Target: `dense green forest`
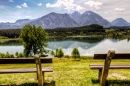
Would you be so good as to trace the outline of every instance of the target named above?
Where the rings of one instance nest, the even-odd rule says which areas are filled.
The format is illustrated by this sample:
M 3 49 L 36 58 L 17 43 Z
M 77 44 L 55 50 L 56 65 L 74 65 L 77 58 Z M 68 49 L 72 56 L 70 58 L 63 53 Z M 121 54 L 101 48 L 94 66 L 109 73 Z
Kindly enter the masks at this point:
M 119 27 L 103 28 L 103 27 L 99 25 L 94 24 L 92 25 L 87 26 L 72 28 L 63 28 L 49 29 L 45 29 L 46 33 L 47 31 L 50 37 L 61 37 L 76 36 L 100 36 L 105 37 L 120 38 L 130 38 L 130 27 Z M 20 34 L 21 29 L 8 29 L 4 30 L 0 30 L 0 36 L 2 36 L 10 38 L 18 38 Z

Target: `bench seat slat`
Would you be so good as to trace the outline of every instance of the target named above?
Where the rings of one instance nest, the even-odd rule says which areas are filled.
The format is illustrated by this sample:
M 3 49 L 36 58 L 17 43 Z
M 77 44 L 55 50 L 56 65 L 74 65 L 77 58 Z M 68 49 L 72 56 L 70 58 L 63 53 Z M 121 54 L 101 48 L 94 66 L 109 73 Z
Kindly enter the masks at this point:
M 111 59 L 130 59 L 130 53 L 116 53 L 114 57 Z M 108 54 L 94 54 L 94 58 L 92 59 L 106 59 L 107 55 Z
M 27 63 L 28 64 L 32 63 L 36 63 L 34 59 L 35 58 L 0 58 L 0 64 L 23 64 Z M 48 58 L 43 57 L 45 58 L 41 57 L 40 59 L 41 63 L 52 63 L 52 58 L 46 57 Z
M 37 69 L 35 68 L 21 68 L 19 69 L 6 69 L 0 70 L 0 74 L 14 73 L 33 73 L 37 71 Z M 53 67 L 43 67 L 42 70 L 42 72 L 53 72 Z
M 130 69 L 130 65 L 110 65 L 109 69 Z M 103 67 L 103 65 L 96 64 L 98 65 L 94 64 L 90 64 L 89 67 L 90 65 L 90 69 L 102 69 Z

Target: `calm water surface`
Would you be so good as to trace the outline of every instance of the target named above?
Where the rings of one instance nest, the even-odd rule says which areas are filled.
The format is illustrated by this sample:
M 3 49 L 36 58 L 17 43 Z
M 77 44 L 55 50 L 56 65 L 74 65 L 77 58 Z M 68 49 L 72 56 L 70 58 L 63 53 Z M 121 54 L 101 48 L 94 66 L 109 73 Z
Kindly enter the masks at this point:
M 76 47 L 80 52 L 80 54 L 86 56 L 86 55 L 93 56 L 94 53 L 107 53 L 109 49 L 110 50 L 115 50 L 117 54 L 118 53 L 130 53 L 130 41 L 126 40 L 128 39 L 120 40 L 112 39 L 96 38 L 74 38 L 70 39 L 63 39 L 65 40 L 57 39 L 49 41 L 47 49 L 51 50 L 55 50 L 59 47 L 61 47 L 62 48 L 65 55 L 71 55 L 72 49 Z M 22 45 L 18 41 L 14 40 L 13 41 L 9 41 L 2 43 L 0 41 L 0 52 L 3 53 L 9 52 L 10 53 L 15 54 L 15 52 L 23 52 L 23 48 L 24 49 Z

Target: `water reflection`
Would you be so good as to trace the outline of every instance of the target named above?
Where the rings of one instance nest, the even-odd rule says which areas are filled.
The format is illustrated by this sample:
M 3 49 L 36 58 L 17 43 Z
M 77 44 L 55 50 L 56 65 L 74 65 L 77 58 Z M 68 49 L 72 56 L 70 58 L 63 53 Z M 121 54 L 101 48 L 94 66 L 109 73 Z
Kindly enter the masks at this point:
M 89 37 L 72 37 L 74 38 L 70 37 L 72 38 L 68 38 L 64 39 L 66 38 L 62 39 L 57 39 L 59 40 L 55 39 L 54 41 L 54 39 L 49 41 L 48 46 L 48 48 L 55 50 L 56 49 L 59 47 L 66 49 L 71 48 L 76 48 L 74 47 L 79 48 L 80 47 L 84 49 L 88 49 L 96 45 L 102 40 L 105 38 L 101 38 Z
M 107 53 L 109 49 L 110 50 L 116 50 L 116 53 L 129 53 L 130 51 L 130 41 L 126 40 L 128 39 L 121 40 L 111 39 L 97 38 L 93 37 L 95 38 L 86 37 L 78 38 L 80 37 L 76 37 L 74 38 L 66 38 L 50 39 L 50 41 L 49 41 L 47 49 L 54 50 L 55 50 L 59 47 L 61 47 L 63 50 L 65 55 L 70 55 L 72 51 L 72 49 L 76 47 L 77 48 L 79 49 L 81 55 L 93 55 L 95 53 Z M 0 43 L 0 52 L 5 53 L 8 51 L 9 53 L 13 53 L 14 54 L 16 52 L 23 52 L 23 47 L 20 42 L 19 42 L 15 40 L 16 41 L 10 41 L 2 43 Z
M 18 41 L 20 40 L 6 40 L 4 41 L 0 41 L 0 46 L 18 46 L 23 45 Z

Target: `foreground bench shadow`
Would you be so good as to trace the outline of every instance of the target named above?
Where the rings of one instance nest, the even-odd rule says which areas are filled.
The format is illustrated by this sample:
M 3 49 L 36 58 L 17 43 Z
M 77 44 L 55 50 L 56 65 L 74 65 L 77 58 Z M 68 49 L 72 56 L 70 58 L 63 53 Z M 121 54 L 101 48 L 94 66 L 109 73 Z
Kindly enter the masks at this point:
M 38 86 L 38 83 L 24 83 L 20 85 L 0 85 L 1 86 Z M 46 82 L 45 81 L 44 86 L 56 86 L 55 83 L 55 81 L 51 81 L 53 82 Z
M 107 80 L 105 86 L 130 86 L 130 80 Z M 91 80 L 93 84 L 99 84 L 99 80 L 97 79 L 93 79 Z
M 17 85 L 20 86 L 38 86 L 38 83 L 24 83 L 26 84 Z M 51 81 L 53 82 L 45 83 L 44 82 L 44 86 L 56 86 L 55 83 L 55 81 Z

